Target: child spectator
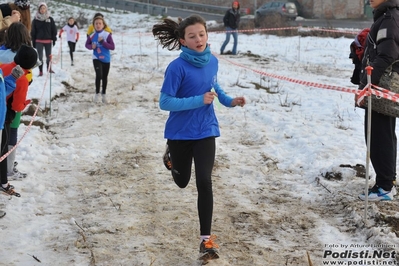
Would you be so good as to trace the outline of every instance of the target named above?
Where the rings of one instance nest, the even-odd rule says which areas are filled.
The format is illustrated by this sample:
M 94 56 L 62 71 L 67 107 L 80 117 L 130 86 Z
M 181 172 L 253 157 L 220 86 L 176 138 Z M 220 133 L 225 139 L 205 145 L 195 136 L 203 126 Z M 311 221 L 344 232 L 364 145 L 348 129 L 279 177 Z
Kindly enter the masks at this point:
M 45 49 L 47 70 L 51 73 L 55 73 L 49 66 L 51 59 L 52 46 L 54 46 L 56 42 L 57 38 L 57 31 L 54 19 L 50 16 L 50 12 L 48 11 L 47 6 L 44 2 L 39 3 L 37 14 L 36 14 L 32 22 L 32 26 L 31 35 L 33 47 L 37 49 L 39 59 L 42 63 L 39 67 L 39 76 L 43 76 L 43 49 Z
M 78 42 L 79 38 L 79 33 L 78 28 L 75 21 L 73 17 L 71 17 L 68 19 L 68 23 L 60 30 L 59 35 L 58 37 L 61 38 L 63 32 L 65 31 L 67 36 L 67 40 L 69 48 L 69 52 L 71 60 L 71 66 L 73 66 L 73 52 L 75 52 L 76 43 Z
M 5 63 L 9 63 L 13 62 L 16 54 L 20 47 L 24 44 L 30 46 L 31 44 L 31 40 L 29 32 L 25 26 L 20 22 L 13 23 L 7 29 L 6 33 L 2 42 L 3 44 L 0 48 L 0 62 Z M 18 134 L 18 129 L 20 124 L 21 112 L 16 112 L 15 117 L 10 125 L 10 133 L 8 145 L 8 150 L 14 149 L 7 157 L 7 165 L 8 169 L 7 172 L 9 180 L 16 180 L 22 178 L 24 178 L 28 175 L 19 171 L 16 166 L 17 162 L 15 161 L 16 153 L 16 148 L 13 147 L 17 144 Z M 29 70 L 29 72 L 26 76 L 30 84 L 32 81 L 32 70 Z
M 35 66 L 37 62 L 37 51 L 31 47 L 26 45 L 22 45 L 15 56 L 12 63 L 1 64 L 0 68 L 5 76 L 11 75 L 16 81 L 14 86 L 15 90 L 7 94 L 7 106 L 4 98 L 4 101 L 0 97 L 0 103 L 3 101 L 4 105 L 0 104 L 0 105 L 6 107 L 6 114 L 3 119 L 3 125 L 1 147 L 1 156 L 5 155 L 8 151 L 8 137 L 10 133 L 10 122 L 14 119 L 16 111 L 22 111 L 29 102 L 26 98 L 29 83 L 26 76 L 29 72 L 29 70 Z M 0 175 L 1 183 L 0 190 L 11 195 L 20 195 L 14 191 L 14 187 L 8 183 L 7 166 L 7 161 L 6 159 L 0 162 Z M 0 116 L 1 119 L 4 116 Z
M 23 69 L 19 66 L 15 66 L 11 71 L 11 75 L 6 76 L 3 80 L 4 75 L 1 69 L 0 70 L 0 85 L 0 130 L 2 137 L 0 140 L 0 144 L 1 148 L 6 147 L 8 143 L 4 144 L 2 140 L 4 135 L 4 128 L 7 110 L 6 101 L 6 95 L 12 93 L 15 89 L 16 85 L 16 81 L 23 75 Z M 14 186 L 9 184 L 6 172 L 0 171 L 0 191 L 10 195 L 14 195 L 18 196 L 19 194 L 14 191 Z M 0 164 L 8 161 L 5 158 Z
M 87 36 L 87 40 L 85 45 L 88 50 L 93 50 L 93 64 L 96 75 L 95 82 L 95 91 L 94 102 L 98 102 L 100 99 L 100 85 L 102 85 L 102 89 L 101 94 L 103 103 L 108 103 L 106 96 L 106 92 L 107 86 L 108 76 L 110 68 L 111 55 L 110 50 L 115 50 L 115 45 L 111 34 L 104 29 L 108 26 L 102 16 L 98 16 L 93 19 L 93 25 L 95 30 L 92 34 Z

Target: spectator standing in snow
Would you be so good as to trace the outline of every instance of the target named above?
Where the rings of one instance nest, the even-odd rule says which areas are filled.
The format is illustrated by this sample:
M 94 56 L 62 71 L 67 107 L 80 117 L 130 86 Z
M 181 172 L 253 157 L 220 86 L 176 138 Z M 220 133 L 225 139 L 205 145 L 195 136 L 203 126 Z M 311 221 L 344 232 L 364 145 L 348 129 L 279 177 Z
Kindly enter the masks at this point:
M 20 21 L 30 30 L 31 26 L 30 5 L 30 0 L 15 0 L 14 3 L 0 4 L 0 21 L 1 39 L 0 41 L 2 45 L 5 41 L 6 35 L 9 26 L 16 23 Z M 5 115 L 7 110 L 6 106 L 5 97 L 15 89 L 15 80 L 18 76 L 23 75 L 23 70 L 19 66 L 12 70 L 13 74 L 14 75 L 10 75 L 3 80 L 0 80 L 0 132 L 3 131 Z M 7 175 L 3 173 L 3 178 L 0 178 L 1 183 L 0 188 L 2 190 L 6 190 L 6 193 L 14 193 L 14 187 L 8 184 L 8 180 Z M 5 63 L 5 60 L 13 61 L 13 56 L 12 59 L 3 58 L 0 63 Z M 0 148 L 7 144 L 0 141 Z M 0 211 L 2 216 L 4 216 L 5 212 Z M 7 161 L 8 157 L 4 160 Z M 1 104 L 2 101 L 5 104 Z M 29 41 L 30 44 L 30 38 Z
M 31 46 L 31 41 L 30 34 L 26 27 L 20 22 L 12 23 L 8 29 L 4 37 L 4 44 L 0 48 L 0 63 L 9 63 L 13 62 L 16 54 L 19 49 L 22 45 L 26 45 Z M 12 152 L 7 156 L 7 174 L 9 180 L 17 180 L 21 178 L 24 178 L 28 175 L 17 170 L 15 158 L 16 158 L 16 148 L 13 147 L 17 144 L 18 134 L 18 130 L 20 123 L 22 112 L 16 112 L 15 117 L 10 125 L 10 134 L 8 142 L 8 150 L 14 148 Z M 25 74 L 29 84 L 32 82 L 32 68 Z
M 79 33 L 78 28 L 75 21 L 73 17 L 71 17 L 68 19 L 68 23 L 62 28 L 61 29 L 58 37 L 61 38 L 64 31 L 66 32 L 69 51 L 71 62 L 71 66 L 73 66 L 73 54 L 75 51 L 76 43 L 78 42 L 79 38 Z
M 392 64 L 395 60 L 399 60 L 399 11 L 397 7 L 399 6 L 399 0 L 374 0 L 369 3 L 374 10 L 373 15 L 374 22 L 371 27 L 367 39 L 366 46 L 362 63 L 362 68 L 359 89 L 363 89 L 367 84 L 367 74 L 364 68 L 369 65 L 373 67 L 371 78 L 371 84 L 378 84 L 381 77 L 386 68 Z M 396 118 L 372 111 L 371 121 L 370 158 L 376 174 L 376 183 L 368 192 L 368 200 L 373 201 L 388 200 L 392 200 L 395 193 L 394 182 L 396 178 L 397 138 L 395 133 L 396 123 Z M 368 113 L 366 110 L 365 115 L 365 134 L 367 139 L 368 117 Z M 399 63 L 393 65 L 393 71 L 399 73 Z M 365 193 L 359 195 L 360 200 L 365 200 Z
M 93 64 L 96 75 L 95 82 L 95 91 L 94 102 L 100 102 L 100 86 L 102 86 L 101 95 L 101 99 L 103 103 L 108 103 L 106 96 L 106 92 L 109 72 L 110 68 L 111 56 L 110 50 L 115 50 L 115 45 L 112 36 L 109 32 L 105 31 L 107 24 L 102 16 L 98 16 L 93 19 L 94 32 L 90 35 L 87 35 L 86 48 L 93 51 Z
M 167 148 L 163 157 L 165 166 L 170 171 L 175 183 L 181 188 L 185 188 L 188 184 L 191 177 L 192 162 L 194 159 L 195 167 L 196 183 L 198 194 L 198 212 L 200 224 L 200 252 L 205 259 L 211 259 L 218 258 L 217 246 L 214 242 L 214 237 L 211 233 L 211 229 L 213 210 L 212 171 L 215 157 L 215 138 L 220 136 L 219 126 L 214 109 L 214 100 L 218 99 L 225 107 L 245 106 L 245 101 L 244 97 L 231 98 L 225 93 L 217 82 L 218 62 L 217 58 L 212 55 L 208 41 L 208 34 L 205 20 L 197 15 L 192 15 L 178 23 L 169 19 L 164 19 L 163 23 L 154 25 L 152 30 L 153 34 L 163 47 L 169 50 L 182 50 L 179 57 L 171 62 L 166 69 L 160 95 L 159 105 L 162 110 L 169 111 L 169 117 L 166 123 L 164 136 L 167 140 Z
M 38 53 L 40 62 L 42 63 L 39 67 L 39 76 L 43 76 L 43 48 L 45 50 L 46 58 L 46 62 L 47 70 L 51 73 L 55 72 L 49 67 L 51 59 L 52 48 L 55 44 L 57 39 L 57 31 L 54 19 L 50 16 L 50 12 L 48 11 L 46 3 L 42 2 L 38 6 L 38 10 L 32 22 L 31 36 L 32 40 L 33 47 L 36 48 Z
M 226 28 L 226 38 L 224 42 L 221 47 L 220 53 L 223 54 L 226 47 L 230 40 L 230 37 L 232 34 L 234 42 L 232 52 L 233 56 L 237 54 L 238 34 L 237 30 L 238 30 L 240 19 L 240 5 L 238 1 L 234 1 L 232 4 L 232 8 L 226 11 L 226 12 L 223 19 L 224 25 Z
M 10 133 L 10 124 L 15 117 L 15 111 L 22 111 L 28 103 L 26 97 L 29 83 L 26 76 L 31 68 L 32 68 L 36 65 L 38 56 L 35 49 L 26 45 L 22 45 L 16 54 L 12 63 L 1 64 L 0 68 L 5 76 L 12 75 L 16 81 L 15 83 L 15 90 L 7 94 L 7 106 L 5 100 L 1 99 L 0 100 L 4 102 L 4 106 L 6 109 L 6 115 L 3 119 L 3 125 L 1 147 L 1 156 L 5 155 L 8 151 L 8 137 Z M 8 183 L 7 166 L 7 159 L 0 162 L 0 174 L 1 184 L 0 188 L 2 192 L 12 195 L 15 194 L 14 187 Z M 15 70 L 19 69 L 17 76 Z

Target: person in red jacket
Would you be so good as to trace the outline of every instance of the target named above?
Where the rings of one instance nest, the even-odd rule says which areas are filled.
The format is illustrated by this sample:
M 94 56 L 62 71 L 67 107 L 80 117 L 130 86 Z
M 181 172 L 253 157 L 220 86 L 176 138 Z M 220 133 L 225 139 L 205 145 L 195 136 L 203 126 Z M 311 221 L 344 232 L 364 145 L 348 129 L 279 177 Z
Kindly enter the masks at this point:
M 7 96 L 7 102 L 10 106 L 13 112 L 19 112 L 23 111 L 28 103 L 26 99 L 28 91 L 29 81 L 27 76 L 32 68 L 36 65 L 38 56 L 36 50 L 32 47 L 26 45 L 22 45 L 18 51 L 14 58 L 14 62 L 9 63 L 0 65 L 0 69 L 2 69 L 4 75 L 10 75 L 11 71 L 16 65 L 20 65 L 24 72 L 24 76 L 16 81 L 16 88 L 14 92 Z
M 36 65 L 38 59 L 38 55 L 36 51 L 33 47 L 23 44 L 18 51 L 14 58 L 14 62 L 4 64 L 0 64 L 0 68 L 5 76 L 12 74 L 12 70 L 18 65 L 22 68 L 23 72 L 22 76 L 16 80 L 16 86 L 14 91 L 7 96 L 7 108 L 6 117 L 2 134 L 2 142 L 1 157 L 8 152 L 8 137 L 10 134 L 10 125 L 14 118 L 16 112 L 22 112 L 30 101 L 26 99 L 28 91 L 29 81 L 27 76 L 32 68 Z M 0 189 L 4 192 L 8 193 L 8 191 L 14 189 L 8 184 L 7 169 L 7 160 L 0 161 L 0 172 L 1 184 Z

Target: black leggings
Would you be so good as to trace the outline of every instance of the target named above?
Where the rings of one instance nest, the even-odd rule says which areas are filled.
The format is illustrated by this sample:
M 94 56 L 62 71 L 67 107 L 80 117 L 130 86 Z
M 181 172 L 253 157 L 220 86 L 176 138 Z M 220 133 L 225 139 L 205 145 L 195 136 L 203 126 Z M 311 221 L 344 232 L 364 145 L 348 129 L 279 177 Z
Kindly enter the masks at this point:
M 97 59 L 93 59 L 93 63 L 96 75 L 95 81 L 96 93 L 97 95 L 100 91 L 100 87 L 101 81 L 102 79 L 102 94 L 106 94 L 107 84 L 108 80 L 108 76 L 110 67 L 110 63 L 104 63 Z
M 72 62 L 73 60 L 73 52 L 75 52 L 75 48 L 76 44 L 75 42 L 68 41 L 69 51 L 70 56 L 71 60 Z
M 211 176 L 215 158 L 215 137 L 208 138 L 199 140 L 168 140 L 167 143 L 169 147 L 170 155 L 173 168 L 172 171 L 172 175 L 175 182 L 180 188 L 185 188 L 188 184 L 191 178 L 192 160 L 194 160 L 196 180 L 196 184 L 198 195 L 197 205 L 200 225 L 200 235 L 211 235 L 211 229 L 213 209 L 213 202 L 212 181 Z

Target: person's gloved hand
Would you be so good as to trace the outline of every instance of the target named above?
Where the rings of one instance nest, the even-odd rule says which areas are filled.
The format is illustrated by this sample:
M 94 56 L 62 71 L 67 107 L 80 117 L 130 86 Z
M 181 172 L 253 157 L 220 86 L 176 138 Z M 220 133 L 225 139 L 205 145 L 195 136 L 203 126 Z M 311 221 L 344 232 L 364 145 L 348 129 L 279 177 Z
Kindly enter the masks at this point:
M 31 103 L 31 99 L 27 99 L 25 102 L 25 106 L 26 106 Z
M 76 39 L 76 44 L 78 41 L 78 39 Z
M 58 38 L 61 38 L 61 35 L 58 35 Z
M 56 42 L 56 40 L 53 40 L 53 46 L 55 46 Z
M 16 66 L 12 69 L 11 74 L 16 80 L 20 78 L 24 73 L 23 69 L 19 66 L 21 65 L 18 65 Z

